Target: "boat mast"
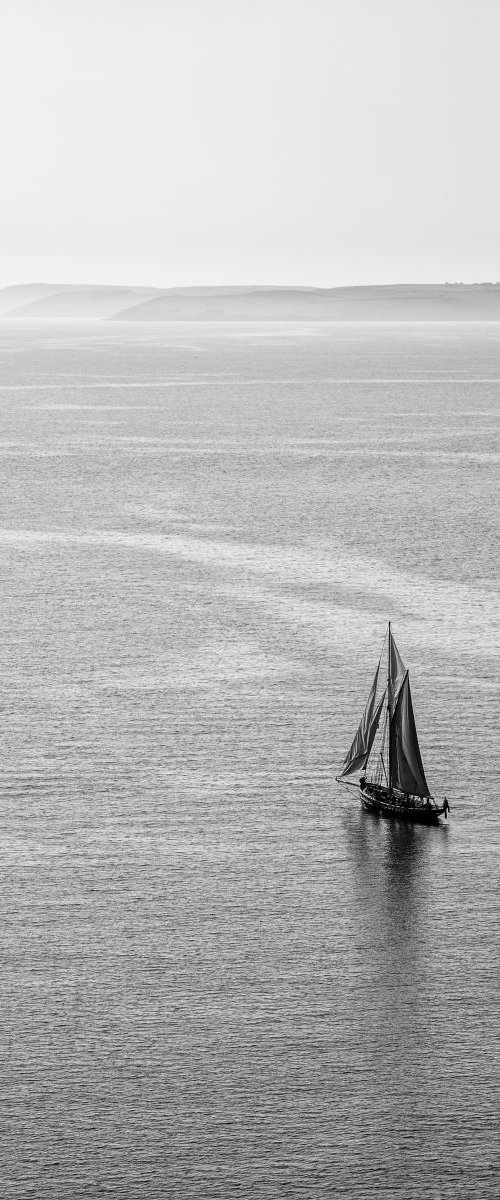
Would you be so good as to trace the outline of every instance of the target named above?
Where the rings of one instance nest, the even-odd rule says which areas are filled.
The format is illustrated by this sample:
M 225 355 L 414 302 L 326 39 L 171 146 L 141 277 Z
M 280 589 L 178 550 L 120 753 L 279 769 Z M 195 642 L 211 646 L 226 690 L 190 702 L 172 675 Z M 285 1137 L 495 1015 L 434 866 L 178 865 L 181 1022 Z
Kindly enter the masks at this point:
M 387 704 L 388 724 L 387 728 L 388 736 L 388 789 L 391 790 L 391 704 L 390 679 L 390 665 L 391 643 L 391 623 L 389 620 L 388 629 L 388 656 L 387 679 Z

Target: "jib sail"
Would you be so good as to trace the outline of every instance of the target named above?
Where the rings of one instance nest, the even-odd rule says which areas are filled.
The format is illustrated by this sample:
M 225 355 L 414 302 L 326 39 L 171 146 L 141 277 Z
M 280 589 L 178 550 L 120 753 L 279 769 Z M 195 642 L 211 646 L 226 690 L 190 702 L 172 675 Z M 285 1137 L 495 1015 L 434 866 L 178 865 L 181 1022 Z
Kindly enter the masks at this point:
M 364 770 L 369 757 L 379 722 L 385 696 L 385 692 L 377 702 L 376 698 L 379 672 L 378 666 L 364 712 L 350 748 L 344 760 L 339 778 Z

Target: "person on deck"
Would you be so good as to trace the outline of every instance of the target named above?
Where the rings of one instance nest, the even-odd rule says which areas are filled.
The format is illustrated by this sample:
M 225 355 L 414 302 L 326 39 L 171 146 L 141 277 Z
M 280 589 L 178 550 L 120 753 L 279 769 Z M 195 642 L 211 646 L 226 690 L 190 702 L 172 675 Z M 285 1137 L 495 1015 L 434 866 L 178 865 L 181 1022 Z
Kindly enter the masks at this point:
M 443 812 L 445 817 L 446 820 L 448 815 L 449 814 L 447 813 L 451 811 L 446 795 L 444 798 L 443 808 Z

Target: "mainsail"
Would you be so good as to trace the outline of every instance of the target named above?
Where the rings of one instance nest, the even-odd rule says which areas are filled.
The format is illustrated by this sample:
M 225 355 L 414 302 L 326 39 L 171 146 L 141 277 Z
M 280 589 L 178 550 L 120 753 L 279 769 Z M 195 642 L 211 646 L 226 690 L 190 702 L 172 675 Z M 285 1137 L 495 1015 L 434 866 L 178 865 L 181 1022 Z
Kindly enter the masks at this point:
M 391 631 L 389 626 L 388 665 L 388 683 L 389 695 L 388 704 L 392 716 L 394 712 L 398 697 L 398 693 L 405 676 L 406 668 L 400 655 Z
M 343 777 L 364 769 L 368 760 L 378 726 L 385 695 L 385 692 L 377 703 L 376 698 L 380 663 L 377 668 L 366 706 L 357 731 L 350 748 L 344 760 L 339 778 Z
M 408 672 L 406 671 L 399 692 L 390 727 L 391 784 L 401 791 L 423 797 L 431 795 L 426 780 L 419 747 L 411 697 Z

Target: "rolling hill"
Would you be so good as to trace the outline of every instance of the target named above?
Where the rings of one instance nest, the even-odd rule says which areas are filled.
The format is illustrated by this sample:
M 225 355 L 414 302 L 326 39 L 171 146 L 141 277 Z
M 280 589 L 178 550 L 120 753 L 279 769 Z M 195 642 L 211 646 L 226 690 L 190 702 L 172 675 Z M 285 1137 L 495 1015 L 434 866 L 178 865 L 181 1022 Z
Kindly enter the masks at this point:
M 122 322 L 259 321 L 500 321 L 500 284 L 384 285 L 333 288 L 253 286 L 189 287 L 160 290 L 156 288 L 96 285 L 54 285 L 40 283 L 0 289 L 0 320 L 18 321 L 109 320 Z

